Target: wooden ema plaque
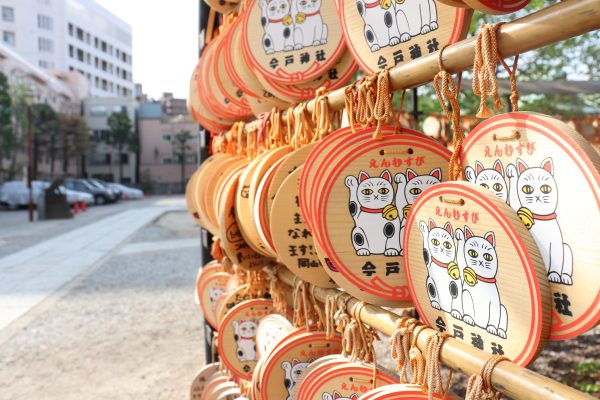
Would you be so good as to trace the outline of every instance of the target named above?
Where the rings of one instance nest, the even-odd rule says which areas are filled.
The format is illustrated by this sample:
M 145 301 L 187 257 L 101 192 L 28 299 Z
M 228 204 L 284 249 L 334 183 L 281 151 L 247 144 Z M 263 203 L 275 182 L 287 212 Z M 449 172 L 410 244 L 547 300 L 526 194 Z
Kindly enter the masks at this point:
M 318 357 L 341 353 L 341 337 L 337 335 L 328 340 L 324 332 L 306 332 L 295 335 L 291 334 L 289 340 L 284 339 L 273 350 L 267 359 L 262 370 L 262 378 L 260 382 L 260 393 L 263 400 L 273 400 L 290 399 L 292 395 L 294 386 L 298 383 L 298 378 L 304 369 Z
M 380 305 L 401 306 L 411 301 L 403 266 L 403 254 L 402 241 L 407 214 L 415 200 L 425 189 L 446 179 L 445 172 L 451 153 L 445 148 L 422 135 L 416 134 L 384 135 L 382 139 L 365 138 L 356 142 L 350 140 L 337 148 L 325 163 L 329 169 L 322 176 L 322 185 L 317 181 L 318 192 L 313 207 L 315 226 L 319 243 L 339 272 L 352 283 L 353 287 L 346 290 L 360 299 L 364 292 L 372 296 L 361 299 Z
M 290 331 L 292 331 L 293 327 L 289 320 L 278 314 L 273 314 L 267 316 L 261 320 L 257 329 L 257 340 L 256 338 L 258 356 L 261 357 L 267 356 L 276 345 L 278 343 L 285 338 Z
M 235 376 L 241 379 L 250 380 L 258 359 L 256 348 L 256 333 L 258 325 L 261 319 L 275 312 L 272 300 L 260 299 L 253 299 L 239 304 L 227 313 L 218 328 L 218 343 L 217 347 L 221 361 Z
M 507 203 L 525 224 L 536 242 L 543 259 L 552 297 L 552 317 L 551 340 L 567 339 L 580 335 L 598 324 L 600 317 L 600 271 L 596 262 L 600 257 L 600 250 L 593 240 L 586 239 L 600 236 L 600 157 L 583 137 L 565 123 L 541 114 L 521 112 L 499 115 L 485 121 L 472 131 L 463 145 L 463 162 L 466 177 L 475 184 L 486 187 Z
M 313 235 L 304 222 L 299 207 L 298 191 L 300 175 L 302 171 L 302 166 L 291 173 L 283 182 L 274 199 L 270 217 L 272 238 L 275 249 L 281 261 L 292 272 L 303 280 L 320 287 L 330 288 L 338 286 L 324 270 L 314 246 Z
M 201 395 L 203 392 L 207 383 L 212 376 L 219 374 L 220 367 L 220 363 L 213 363 L 205 366 L 197 372 L 192 382 L 190 389 L 190 400 L 199 400 Z
M 428 399 L 428 395 L 422 391 L 422 390 L 418 385 L 398 384 L 394 384 L 392 385 L 386 386 L 374 389 L 364 394 L 360 398 L 360 400 L 424 400 Z M 443 397 L 437 394 L 433 394 L 433 399 L 443 399 Z
M 220 228 L 221 223 L 220 220 L 222 198 L 225 193 L 224 189 L 225 185 L 230 179 L 234 175 L 243 170 L 250 162 L 246 159 L 238 159 L 223 167 L 223 169 L 219 170 L 219 174 L 215 180 L 214 186 L 212 187 L 212 191 L 207 198 L 207 203 L 212 206 L 209 215 L 212 224 Z
M 236 389 L 236 387 L 239 395 L 239 388 L 237 384 L 233 382 L 224 382 L 219 384 L 213 388 L 209 391 L 206 392 L 208 392 L 207 397 L 208 399 L 217 400 L 221 399 L 224 392 L 232 389 Z
M 245 301 L 253 299 L 270 299 L 270 294 L 266 291 L 262 293 L 257 292 L 249 293 L 247 284 L 245 284 L 236 288 L 229 293 L 226 293 L 224 299 L 222 307 L 219 309 L 218 307 L 219 312 L 217 316 L 217 321 L 222 321 L 226 314 L 232 309 L 239 304 Z
M 213 376 L 213 377 L 207 384 L 203 392 L 200 397 L 200 400 L 214 400 L 211 396 L 211 394 L 215 389 L 217 387 L 221 384 L 226 383 L 230 381 L 230 378 L 226 376 L 222 375 L 218 376 Z
M 469 30 L 472 10 L 453 7 L 436 0 L 357 0 L 338 0 L 336 4 L 346 40 L 347 46 L 362 70 L 367 74 L 371 74 L 379 70 L 415 60 L 438 51 L 445 45 L 455 43 L 465 38 Z
M 213 65 L 213 71 L 216 83 L 220 92 L 225 98 L 227 100 L 236 106 L 240 112 L 239 118 L 243 118 L 250 115 L 251 111 L 247 101 L 242 90 L 233 83 L 233 81 L 224 65 L 224 55 L 228 50 L 225 45 L 225 41 L 222 39 L 215 51 L 215 59 Z
M 272 203 L 283 182 L 292 172 L 305 163 L 310 153 L 317 143 L 311 143 L 292 152 L 288 156 L 282 163 L 273 177 L 269 190 L 267 202 L 267 207 L 270 211 L 272 208 Z
M 188 109 L 193 119 L 203 126 L 211 132 L 219 132 L 227 130 L 230 125 L 234 122 L 216 117 L 211 111 L 210 113 L 204 104 L 198 91 L 198 80 L 201 78 L 197 68 L 195 68 L 190 79 L 190 83 L 188 103 Z
M 216 273 L 223 272 L 222 266 L 215 261 L 210 263 L 209 263 L 202 267 L 200 267 L 197 275 L 195 289 L 195 296 L 196 304 L 200 305 L 200 296 L 201 290 L 200 284 L 206 279 L 210 276 Z
M 236 216 L 236 199 L 239 179 L 244 171 L 239 171 L 232 176 L 223 188 L 224 193 L 220 207 L 220 231 L 221 245 L 225 253 L 235 264 L 246 270 L 259 270 L 273 261 L 269 258 L 264 256 L 256 252 L 253 248 L 249 246 L 241 232 L 239 226 Z
M 201 309 L 207 322 L 215 329 L 217 328 L 216 304 L 217 298 L 226 292 L 226 288 L 229 278 L 229 274 L 222 272 L 217 272 L 205 278 L 202 278 L 198 286 L 198 290 Z
M 320 76 L 341 57 L 345 50 L 345 45 L 333 1 L 313 0 L 253 0 L 248 3 L 248 11 L 244 18 L 242 39 L 244 52 L 252 68 L 263 77 L 285 84 L 297 84 L 309 81 Z
M 373 366 L 360 363 L 347 363 L 329 368 L 325 368 L 324 372 L 319 374 L 312 379 L 312 384 L 307 385 L 307 390 L 304 390 L 299 393 L 298 400 L 326 400 L 345 399 L 356 400 L 362 395 L 377 386 L 383 386 L 397 383 L 397 381 L 381 370 L 377 370 L 376 375 L 376 382 L 373 382 Z M 316 369 L 313 374 L 317 372 Z
M 298 384 L 294 386 L 292 398 L 294 399 L 298 399 L 299 394 L 306 390 L 307 385 L 305 385 L 307 376 L 312 373 L 315 369 L 320 368 L 324 364 L 330 366 L 350 363 L 349 359 L 340 354 L 334 354 L 327 356 L 321 357 L 312 362 L 300 375 L 298 379 Z
M 492 354 L 504 355 L 520 366 L 527 366 L 541 350 L 549 334 L 550 322 L 550 293 L 541 258 L 533 239 L 521 222 L 505 203 L 483 188 L 466 182 L 447 182 L 428 189 L 417 201 L 409 214 L 404 245 L 406 249 L 405 268 L 411 294 L 421 320 L 441 332 L 448 333 L 474 347 Z
M 510 13 L 515 12 L 523 8 L 529 4 L 530 0 L 463 0 L 465 4 L 469 6 L 478 11 L 490 14 L 495 14 L 497 15 Z
M 227 389 L 221 393 L 216 397 L 216 400 L 234 400 L 240 396 L 241 394 L 241 389 L 236 385 L 235 387 Z

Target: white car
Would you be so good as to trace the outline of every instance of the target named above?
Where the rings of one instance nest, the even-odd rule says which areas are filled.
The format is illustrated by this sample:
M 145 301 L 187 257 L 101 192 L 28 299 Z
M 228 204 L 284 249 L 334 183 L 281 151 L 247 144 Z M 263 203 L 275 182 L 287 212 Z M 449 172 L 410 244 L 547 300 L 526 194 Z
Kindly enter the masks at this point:
M 122 193 L 122 200 L 130 200 L 143 199 L 144 197 L 143 191 L 138 189 L 129 187 L 118 183 L 106 183 L 109 187 L 117 191 Z
M 29 190 L 26 183 L 22 181 L 8 181 L 0 186 L 0 204 L 7 206 L 9 209 L 13 210 L 23 206 L 27 206 L 29 202 Z M 37 197 L 41 195 L 44 188 L 39 182 L 32 182 L 32 189 L 33 201 L 36 201 Z

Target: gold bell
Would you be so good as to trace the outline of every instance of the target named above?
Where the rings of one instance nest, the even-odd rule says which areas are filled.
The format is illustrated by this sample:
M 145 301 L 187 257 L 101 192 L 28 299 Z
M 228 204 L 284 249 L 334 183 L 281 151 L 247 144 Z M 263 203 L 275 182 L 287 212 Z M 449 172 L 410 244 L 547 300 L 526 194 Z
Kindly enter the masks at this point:
M 392 0 L 380 0 L 380 4 L 381 8 L 385 9 L 386 10 L 390 8 L 392 4 Z
M 469 267 L 466 267 L 464 271 L 464 279 L 467 284 L 472 287 L 476 285 L 478 281 L 477 275 L 473 269 Z
M 533 213 L 527 208 L 525 207 L 521 207 L 517 212 L 517 214 L 528 230 L 532 228 L 535 223 L 535 221 L 533 217 Z
M 409 212 L 412 206 L 413 205 L 409 204 L 403 207 L 403 215 L 405 219 L 406 219 Z
M 448 264 L 448 274 L 455 280 L 459 279 L 460 277 L 460 271 L 456 262 L 453 261 Z
M 393 220 L 397 218 L 399 214 L 397 208 L 393 205 L 391 204 L 384 207 L 383 212 L 383 217 L 389 221 Z
M 305 21 L 306 17 L 305 13 L 298 13 L 296 16 L 296 23 L 301 24 Z M 291 24 L 291 21 L 290 22 Z
M 286 26 L 288 26 L 292 24 L 293 20 L 291 16 L 291 15 L 287 14 L 283 19 L 283 24 Z M 301 15 L 299 14 L 298 14 L 297 18 Z

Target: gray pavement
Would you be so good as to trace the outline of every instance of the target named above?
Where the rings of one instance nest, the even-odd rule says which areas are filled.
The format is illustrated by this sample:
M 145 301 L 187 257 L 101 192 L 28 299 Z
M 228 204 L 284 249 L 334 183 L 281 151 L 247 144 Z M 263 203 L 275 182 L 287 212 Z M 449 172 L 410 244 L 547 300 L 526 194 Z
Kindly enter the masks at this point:
M 203 334 L 201 314 L 194 302 L 194 283 L 199 264 L 199 230 L 187 214 L 182 212 L 183 198 L 173 199 L 159 199 L 113 213 L 109 212 L 80 227 L 53 227 L 57 236 L 17 251 L 0 259 L 0 377 L 0 399 L 125 399 L 140 398 L 163 399 L 186 398 L 190 382 L 203 360 Z M 7 311 L 16 304 L 22 308 L 20 315 L 9 317 Z M 80 257 L 68 257 L 75 252 Z

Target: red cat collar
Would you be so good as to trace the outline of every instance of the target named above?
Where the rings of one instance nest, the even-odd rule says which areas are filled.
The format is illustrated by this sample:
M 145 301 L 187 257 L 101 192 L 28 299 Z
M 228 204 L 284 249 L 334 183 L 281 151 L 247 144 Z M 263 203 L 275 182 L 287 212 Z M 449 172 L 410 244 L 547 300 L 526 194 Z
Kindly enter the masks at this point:
M 551 213 L 553 214 L 544 215 L 536 214 L 532 214 L 532 218 L 535 220 L 546 221 L 553 220 L 557 218 L 557 214 L 555 213 Z
M 449 264 L 450 263 L 443 263 L 434 258 L 432 258 L 432 262 L 438 266 L 442 268 L 448 268 Z
M 361 211 L 368 213 L 372 213 L 375 214 L 379 213 L 383 213 L 384 208 L 380 209 L 373 209 L 361 206 Z
M 380 1 L 378 0 L 375 1 L 371 3 L 365 3 L 365 7 L 368 8 L 374 8 L 380 5 Z
M 275 19 L 277 20 L 269 19 L 269 23 L 279 23 L 283 22 L 283 18 L 279 19 Z
M 320 14 L 320 10 L 318 10 L 314 12 L 309 14 L 305 14 L 305 17 L 309 17 L 314 16 Z
M 240 341 L 241 339 L 248 340 L 254 340 L 255 338 L 255 336 L 251 337 L 241 336 L 239 337 Z
M 478 283 L 480 281 L 488 283 L 496 283 L 496 279 L 494 278 L 486 278 L 479 275 L 477 275 L 477 279 Z

